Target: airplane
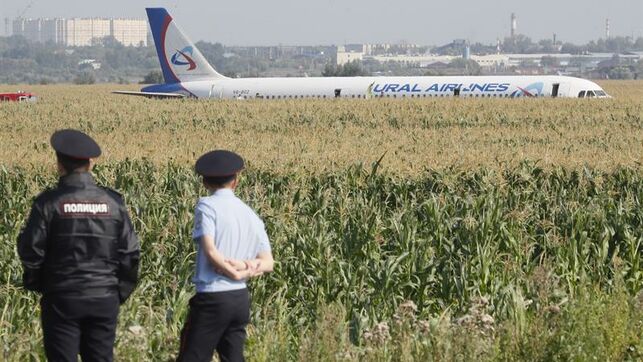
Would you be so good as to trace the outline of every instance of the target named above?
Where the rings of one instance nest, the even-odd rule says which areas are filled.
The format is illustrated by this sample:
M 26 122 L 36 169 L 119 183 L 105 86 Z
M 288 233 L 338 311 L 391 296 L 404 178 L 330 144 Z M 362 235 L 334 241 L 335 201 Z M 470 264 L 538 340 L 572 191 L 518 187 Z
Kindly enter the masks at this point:
M 187 38 L 165 8 L 146 8 L 147 14 L 165 83 L 147 86 L 138 91 L 116 91 L 112 93 L 157 98 L 241 99 L 319 99 L 350 98 L 354 99 L 391 98 L 461 97 L 468 98 L 540 98 L 544 97 L 561 98 L 611 98 L 598 84 L 585 79 L 563 76 L 429 76 L 407 77 L 297 77 L 263 78 L 231 78 L 223 76 L 212 67 L 193 43 Z

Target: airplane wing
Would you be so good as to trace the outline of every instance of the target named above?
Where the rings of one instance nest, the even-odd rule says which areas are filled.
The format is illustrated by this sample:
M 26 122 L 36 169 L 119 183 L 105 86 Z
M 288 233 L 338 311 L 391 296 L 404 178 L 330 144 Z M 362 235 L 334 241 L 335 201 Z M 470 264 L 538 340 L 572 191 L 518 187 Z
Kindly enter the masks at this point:
M 152 92 L 130 91 L 112 91 L 113 94 L 128 95 L 137 96 L 141 96 L 149 98 L 156 98 L 160 99 L 171 98 L 186 98 L 186 96 L 182 94 L 174 93 L 164 93 Z

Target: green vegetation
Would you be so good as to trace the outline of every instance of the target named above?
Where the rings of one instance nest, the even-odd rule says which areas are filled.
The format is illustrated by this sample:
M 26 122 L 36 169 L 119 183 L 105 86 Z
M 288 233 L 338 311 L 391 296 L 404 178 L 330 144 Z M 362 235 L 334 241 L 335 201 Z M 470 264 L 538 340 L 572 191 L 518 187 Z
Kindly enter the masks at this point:
M 265 219 L 278 263 L 276 272 L 252 283 L 253 317 L 247 355 L 252 360 L 509 360 L 636 360 L 642 358 L 641 251 L 643 244 L 643 172 L 639 169 L 621 169 L 610 172 L 556 169 L 548 171 L 528 163 L 500 170 L 429 171 L 412 178 L 401 178 L 378 170 L 378 164 L 311 176 L 251 169 L 244 173 L 240 193 Z M 95 170 L 99 182 L 123 191 L 142 241 L 142 279 L 138 289 L 122 311 L 117 344 L 118 360 L 167 360 L 174 355 L 188 300 L 193 291 L 189 281 L 192 273 L 194 247 L 190 237 L 192 209 L 202 189 L 190 167 L 173 165 L 157 166 L 145 161 L 123 161 L 100 166 Z M 15 252 L 16 235 L 28 213 L 31 197 L 56 179 L 43 168 L 11 168 L 0 171 L 0 208 L 0 277 L 2 357 L 13 361 L 41 355 L 36 295 L 19 290 L 21 271 Z
M 363 76 L 368 75 L 361 67 L 359 62 L 350 62 L 345 64 L 336 66 L 329 64 L 327 64 L 321 76 L 328 77 L 348 77 Z
M 87 59 L 101 65 L 99 69 L 90 69 L 97 83 L 138 83 L 152 71 L 159 71 L 159 65 L 154 46 L 141 47 L 123 46 L 113 38 L 107 37 L 96 41 L 94 46 L 68 48 L 51 43 L 33 43 L 20 36 L 0 37 L 0 83 L 21 84 L 75 83 L 87 68 Z M 305 52 L 294 47 L 229 47 L 219 43 L 197 42 L 197 46 L 209 62 L 221 73 L 231 77 L 275 76 L 366 75 L 422 75 L 428 71 L 424 68 L 411 67 L 395 62 L 365 61 L 359 65 L 355 64 L 346 69 L 335 69 L 332 62 L 335 46 L 307 46 Z M 619 53 L 631 51 L 643 51 L 643 38 L 613 37 L 607 40 L 601 39 L 582 45 L 554 43 L 549 38 L 535 43 L 527 36 L 519 35 L 514 39 L 506 38 L 501 47 L 504 53 L 561 53 L 582 54 L 586 52 L 602 52 Z M 638 64 L 618 63 L 607 68 L 606 72 L 591 75 L 600 78 L 621 79 L 641 78 L 643 61 Z M 438 47 L 420 47 L 415 50 L 419 53 L 428 52 L 460 56 L 463 50 L 463 44 L 455 43 Z M 479 74 L 481 70 L 477 64 L 455 62 L 449 70 L 459 74 Z M 472 54 L 492 54 L 497 52 L 496 44 L 477 44 L 471 44 Z M 393 44 L 389 49 L 376 51 L 374 53 L 406 54 L 408 49 Z
M 159 67 L 156 53 L 153 47 L 126 47 L 114 42 L 107 42 L 103 45 L 88 47 L 67 48 L 50 43 L 44 44 L 32 43 L 20 36 L 0 37 L 0 83 L 19 83 L 42 84 L 65 82 L 70 83 L 87 71 L 82 62 L 89 59 L 94 60 L 101 64 L 101 69 L 91 71 L 98 82 L 117 82 L 130 79 L 141 80 L 146 73 Z
M 0 83 L 27 83 L 32 84 L 71 83 L 87 70 L 82 61 L 93 60 L 100 64 L 100 68 L 91 70 L 98 83 L 138 83 L 152 71 L 160 70 L 158 58 L 154 46 L 141 47 L 123 46 L 112 38 L 107 38 L 93 46 L 68 48 L 51 43 L 32 43 L 20 36 L 0 37 Z M 269 71 L 271 75 L 320 75 L 323 68 L 330 60 L 329 47 L 320 47 L 313 57 L 296 54 L 275 54 L 270 56 L 238 51 L 240 49 L 225 47 L 218 43 L 197 42 L 197 46 L 211 64 L 221 73 L 231 77 L 242 76 L 246 77 L 264 75 Z
M 0 165 L 40 165 L 52 162 L 48 139 L 55 130 L 69 127 L 85 130 L 101 144 L 106 151 L 101 161 L 106 162 L 145 158 L 163 166 L 170 158 L 180 164 L 191 164 L 197 156 L 213 148 L 233 149 L 249 160 L 254 167 L 300 173 L 337 171 L 358 163 L 371 163 L 386 153 L 381 168 L 398 175 L 415 175 L 429 168 L 439 170 L 454 168 L 464 170 L 483 167 L 494 169 L 517 165 L 524 160 L 535 160 L 543 168 L 560 167 L 576 169 L 586 166 L 604 171 L 620 166 L 633 167 L 640 165 L 643 149 L 643 81 L 609 81 L 600 83 L 613 98 L 598 100 L 558 99 L 432 99 L 312 100 L 197 101 L 193 100 L 163 101 L 108 94 L 115 89 L 136 90 L 139 85 L 31 86 L 25 89 L 36 93 L 40 97 L 36 104 L 1 104 L 0 109 Z M 17 91 L 15 86 L 0 86 L 0 90 Z
M 154 71 L 149 72 L 143 79 L 141 83 L 144 84 L 160 84 L 164 82 L 164 80 L 163 75 L 161 71 L 154 70 Z
M 47 141 L 54 130 L 71 127 L 84 130 L 97 139 L 105 151 L 95 172 L 99 182 L 123 192 L 142 242 L 142 283 L 122 309 L 116 348 L 119 361 L 172 360 L 178 349 L 178 338 L 193 289 L 190 282 L 194 259 L 191 225 L 194 205 L 204 191 L 192 169 L 193 161 L 205 150 L 229 147 L 249 161 L 238 193 L 265 219 L 278 263 L 275 272 L 252 282 L 253 310 L 246 355 L 250 361 L 326 360 L 371 361 L 637 361 L 643 359 L 643 166 L 643 81 L 613 82 L 600 83 L 615 98 L 603 100 L 555 99 L 444 99 L 248 101 L 162 101 L 110 95 L 108 91 L 138 86 L 102 85 L 28 87 L 41 97 L 35 104 L 3 103 L 0 107 L 0 276 L 0 361 L 43 360 L 38 296 L 20 289 L 21 269 L 14 245 L 35 194 L 55 183 L 52 151 Z

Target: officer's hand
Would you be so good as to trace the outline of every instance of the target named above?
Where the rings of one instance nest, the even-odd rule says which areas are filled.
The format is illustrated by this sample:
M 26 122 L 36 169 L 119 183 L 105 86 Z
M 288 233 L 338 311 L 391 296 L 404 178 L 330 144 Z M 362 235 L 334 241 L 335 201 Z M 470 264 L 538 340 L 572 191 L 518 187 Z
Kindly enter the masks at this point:
M 248 260 L 244 262 L 248 265 L 249 265 L 250 269 L 260 270 L 261 262 L 262 261 L 258 259 L 254 259 L 252 260 Z
M 263 271 L 261 269 L 261 261 L 257 259 L 253 260 L 251 260 L 246 262 L 249 266 L 249 271 L 250 269 L 251 273 L 250 277 L 255 277 L 263 275 Z
M 245 270 L 247 267 L 244 261 L 240 260 L 232 259 L 226 259 L 225 262 L 231 265 L 235 270 L 240 271 Z

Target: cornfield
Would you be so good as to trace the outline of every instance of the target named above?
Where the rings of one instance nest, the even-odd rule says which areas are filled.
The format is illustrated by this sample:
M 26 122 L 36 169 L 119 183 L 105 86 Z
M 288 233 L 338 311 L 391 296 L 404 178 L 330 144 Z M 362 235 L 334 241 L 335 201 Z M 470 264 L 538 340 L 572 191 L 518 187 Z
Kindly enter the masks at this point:
M 371 164 L 387 153 L 381 167 L 400 175 L 417 175 L 428 169 L 460 168 L 469 169 L 484 167 L 497 169 L 509 165 L 514 166 L 525 160 L 532 160 L 547 168 L 558 166 L 573 168 L 589 166 L 607 170 L 619 165 L 640 165 L 643 148 L 643 81 L 604 83 L 605 89 L 617 98 L 598 101 L 571 99 L 488 99 L 376 100 L 365 102 L 360 100 L 234 101 L 221 102 L 169 101 L 150 100 L 109 94 L 110 90 L 128 88 L 119 85 L 99 86 L 46 86 L 29 88 L 40 96 L 40 102 L 32 105 L 3 103 L 0 107 L 0 164 L 39 165 L 52 161 L 48 139 L 55 129 L 71 127 L 87 131 L 106 149 L 101 162 L 145 158 L 162 165 L 171 160 L 190 165 L 198 155 L 214 148 L 234 149 L 248 160 L 253 167 L 285 172 L 312 173 L 341 170 L 357 163 Z M 3 85 L 0 91 L 15 89 Z
M 37 295 L 20 290 L 21 270 L 14 245 L 35 194 L 56 183 L 48 138 L 53 129 L 79 127 L 97 138 L 106 150 L 95 171 L 98 182 L 123 192 L 142 243 L 141 282 L 131 299 L 122 306 L 116 345 L 117 361 L 172 360 L 178 349 L 178 337 L 193 290 L 191 283 L 195 250 L 191 235 L 193 207 L 204 191 L 190 165 L 203 150 L 232 147 L 249 160 L 237 193 L 265 220 L 277 263 L 275 272 L 251 282 L 253 313 L 246 353 L 248 360 L 391 360 L 395 361 L 540 360 L 640 360 L 643 356 L 643 170 L 640 163 L 643 152 L 643 82 L 607 83 L 605 87 L 617 99 L 593 102 L 573 100 L 491 100 L 243 102 L 165 102 L 104 96 L 105 87 L 42 87 L 42 103 L 32 105 L 0 104 L 0 194 L 0 360 L 43 360 Z

